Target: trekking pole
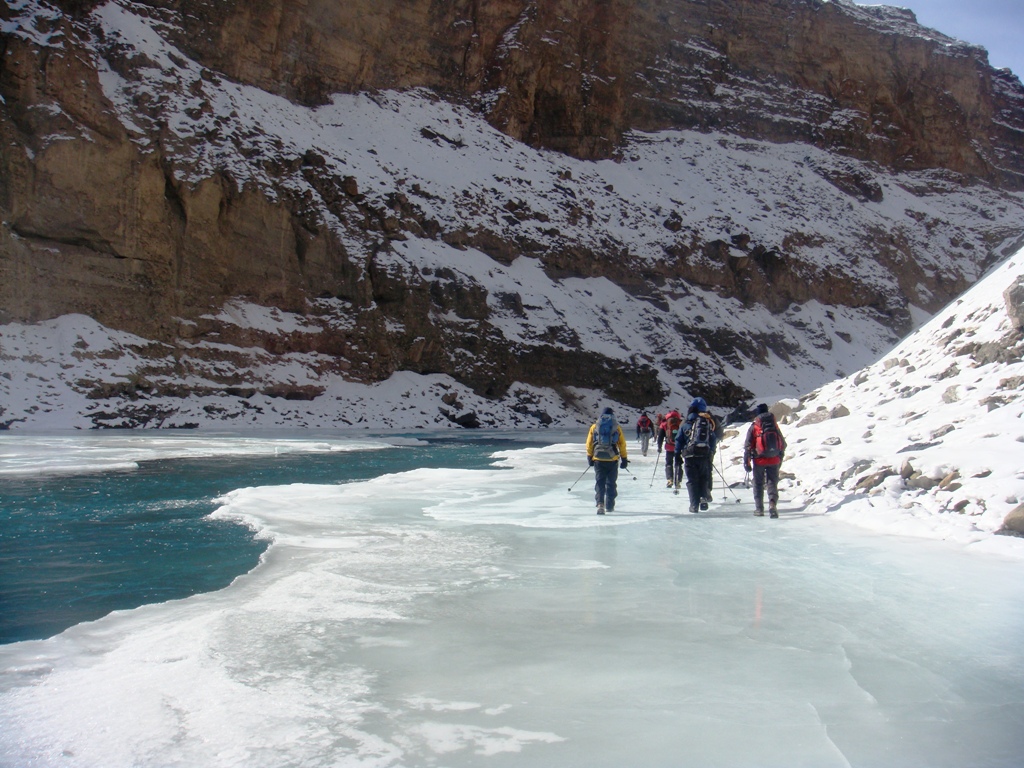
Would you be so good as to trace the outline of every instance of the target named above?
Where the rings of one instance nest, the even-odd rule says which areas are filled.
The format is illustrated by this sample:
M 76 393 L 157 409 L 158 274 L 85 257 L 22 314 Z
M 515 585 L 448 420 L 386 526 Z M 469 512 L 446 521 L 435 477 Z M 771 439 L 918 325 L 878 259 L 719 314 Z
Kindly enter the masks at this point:
M 634 474 L 627 469 L 629 468 L 623 468 L 624 471 L 631 476 L 631 478 L 636 482 L 637 478 Z M 653 485 L 653 480 L 652 483 Z
M 661 454 L 661 450 L 659 450 L 655 465 L 654 467 L 654 471 L 652 475 L 652 479 L 649 487 L 653 487 L 653 483 L 657 473 L 658 464 L 660 461 Z
M 568 492 L 571 492 L 577 483 L 584 477 L 591 467 L 588 463 L 588 466 L 575 482 L 568 488 Z
M 714 467 L 717 472 L 722 480 L 723 485 L 731 492 L 735 500 L 738 504 L 741 501 L 736 493 L 732 489 L 729 485 L 725 479 L 724 475 L 718 467 Z

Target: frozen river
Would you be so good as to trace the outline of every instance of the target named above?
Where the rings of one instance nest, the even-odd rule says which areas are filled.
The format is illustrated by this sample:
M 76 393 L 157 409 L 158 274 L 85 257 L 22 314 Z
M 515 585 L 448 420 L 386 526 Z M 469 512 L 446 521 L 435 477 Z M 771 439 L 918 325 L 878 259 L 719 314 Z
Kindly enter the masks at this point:
M 220 591 L 114 613 L 49 639 L 0 645 L 0 764 L 7 766 L 679 766 L 1020 766 L 1024 747 L 1024 583 L 1021 562 L 969 554 L 945 544 L 866 534 L 782 501 L 780 520 L 753 517 L 748 490 L 716 499 L 708 513 L 685 514 L 686 500 L 652 484 L 654 456 L 632 461 L 614 516 L 594 515 L 589 475 L 567 493 L 586 465 L 581 445 L 556 445 L 504 452 L 499 469 L 414 469 L 341 485 L 319 483 L 260 486 L 233 491 L 221 501 L 216 518 L 245 521 L 272 541 L 260 565 Z

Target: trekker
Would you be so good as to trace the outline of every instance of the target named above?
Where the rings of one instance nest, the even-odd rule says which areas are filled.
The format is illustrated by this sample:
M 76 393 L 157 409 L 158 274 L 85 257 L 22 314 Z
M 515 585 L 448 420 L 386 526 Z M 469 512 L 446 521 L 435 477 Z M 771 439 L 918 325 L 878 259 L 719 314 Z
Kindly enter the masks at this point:
M 659 424 L 657 443 L 659 456 L 664 445 L 665 455 L 665 467 L 666 487 L 680 489 L 682 468 L 675 460 L 675 444 L 678 431 L 682 423 L 682 418 L 677 410 L 671 409 Z
M 628 463 L 626 441 L 622 428 L 615 420 L 612 408 L 606 407 L 597 422 L 591 426 L 587 437 L 586 446 L 589 465 L 595 468 L 595 497 L 598 516 L 614 511 L 617 494 L 617 477 L 619 467 L 626 470 Z
M 713 459 L 717 444 L 717 426 L 703 398 L 698 397 L 693 400 L 688 410 L 686 419 L 678 432 L 675 448 L 676 460 L 683 462 L 687 483 L 690 513 L 696 513 L 700 510 L 707 510 L 711 498 L 710 485 Z
M 655 428 L 654 424 L 645 410 L 640 416 L 637 422 L 637 439 L 640 444 L 641 455 L 646 457 L 651 439 L 654 436 Z
M 744 470 L 749 473 L 753 470 L 753 487 L 756 516 L 764 516 L 764 491 L 767 484 L 770 518 L 777 518 L 779 472 L 786 448 L 786 443 L 774 415 L 770 413 L 767 405 L 762 403 L 757 406 L 757 414 L 747 433 L 744 446 Z

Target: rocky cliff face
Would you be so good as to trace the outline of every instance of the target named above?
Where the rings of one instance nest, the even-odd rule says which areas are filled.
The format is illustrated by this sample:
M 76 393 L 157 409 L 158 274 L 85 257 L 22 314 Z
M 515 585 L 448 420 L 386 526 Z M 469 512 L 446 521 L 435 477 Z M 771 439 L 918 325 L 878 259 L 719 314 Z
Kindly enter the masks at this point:
M 523 0 L 345 3 L 266 0 L 215 3 L 183 0 L 160 5 L 171 40 L 196 61 L 226 76 L 301 103 L 324 104 L 334 92 L 425 87 L 476 99 L 492 125 L 521 141 L 587 158 L 614 156 L 626 131 L 677 128 L 717 129 L 774 141 L 799 141 L 902 169 L 943 168 L 1021 188 L 1024 175 L 1022 92 L 1012 76 L 988 68 L 985 51 L 918 26 L 909 10 L 817 0 L 712 0 L 708 1 L 568 0 L 540 3 Z
M 585 390 L 634 406 L 654 406 L 695 393 L 725 407 L 762 388 L 821 384 L 848 361 L 875 354 L 912 327 L 912 307 L 936 311 L 1020 240 L 1024 231 L 1024 91 L 1015 76 L 988 68 L 982 51 L 918 27 L 907 12 L 812 0 L 709 2 L 330 2 L 311 0 L 45 3 L 26 1 L 4 7 L 0 78 L 0 320 L 31 323 L 75 312 L 143 338 L 130 386 L 88 380 L 69 384 L 103 399 L 270 396 L 315 399 L 330 387 L 323 380 L 381 382 L 399 370 L 446 375 L 479 398 L 505 398 L 515 382 L 561 392 L 566 408 Z M 241 302 L 298 318 L 300 331 L 241 322 L 224 309 Z M 261 357 L 303 356 L 301 376 L 269 373 Z

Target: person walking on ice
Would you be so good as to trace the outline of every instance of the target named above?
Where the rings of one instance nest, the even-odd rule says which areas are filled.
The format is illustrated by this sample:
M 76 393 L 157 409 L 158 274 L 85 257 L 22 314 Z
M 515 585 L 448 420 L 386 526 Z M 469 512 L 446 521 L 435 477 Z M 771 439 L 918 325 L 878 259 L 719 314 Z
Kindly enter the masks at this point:
M 646 411 L 643 411 L 640 416 L 637 422 L 637 439 L 640 444 L 641 455 L 646 457 L 651 439 L 654 435 L 655 430 L 655 426 Z
M 658 428 L 657 445 L 659 456 L 664 444 L 665 456 L 665 466 L 666 488 L 674 488 L 677 492 L 680 487 L 682 466 L 675 459 L 675 447 L 677 435 L 682 422 L 682 418 L 677 410 L 673 409 L 668 412 L 660 423 Z
M 606 407 L 597 422 L 591 426 L 587 437 L 586 448 L 589 465 L 595 468 L 595 497 L 598 515 L 614 511 L 617 494 L 617 478 L 619 466 L 625 470 L 628 464 L 626 440 L 622 428 L 615 420 L 612 408 Z
M 684 464 L 689 500 L 689 513 L 696 513 L 700 510 L 707 510 L 711 496 L 710 485 L 712 467 L 717 441 L 717 426 L 712 416 L 707 410 L 706 400 L 697 396 L 692 402 L 688 410 L 686 419 L 678 431 L 675 446 L 676 461 L 680 461 Z
M 777 518 L 778 488 L 780 467 L 785 455 L 786 443 L 775 417 L 769 410 L 767 405 L 763 403 L 757 406 L 757 414 L 747 433 L 744 445 L 744 470 L 749 473 L 753 470 L 753 488 L 756 516 L 764 516 L 764 492 L 767 484 L 770 518 Z

